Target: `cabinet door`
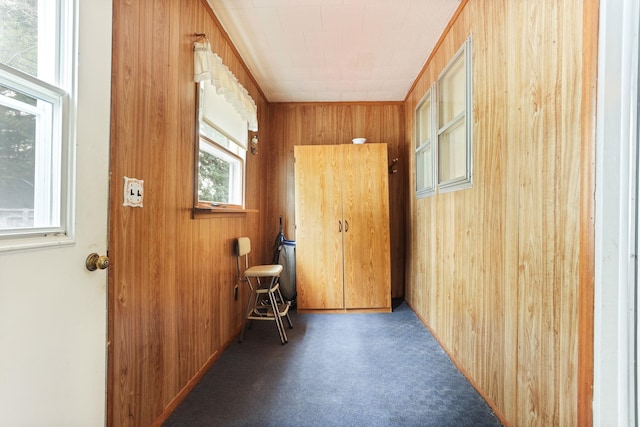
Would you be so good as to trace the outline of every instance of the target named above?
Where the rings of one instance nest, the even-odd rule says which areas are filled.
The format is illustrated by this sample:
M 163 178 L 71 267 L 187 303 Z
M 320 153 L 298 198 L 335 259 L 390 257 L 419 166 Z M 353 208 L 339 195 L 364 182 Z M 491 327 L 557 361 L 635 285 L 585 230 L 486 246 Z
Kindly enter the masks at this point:
M 346 309 L 391 307 L 390 259 L 389 211 L 387 148 L 385 144 L 342 145 L 343 154 L 342 159 L 343 216 L 346 226 L 344 234 L 344 289 Z
M 295 168 L 296 273 L 297 304 L 300 309 L 344 309 L 342 257 L 342 234 L 341 229 L 342 217 L 341 183 L 339 178 L 338 151 L 341 146 L 294 146 Z

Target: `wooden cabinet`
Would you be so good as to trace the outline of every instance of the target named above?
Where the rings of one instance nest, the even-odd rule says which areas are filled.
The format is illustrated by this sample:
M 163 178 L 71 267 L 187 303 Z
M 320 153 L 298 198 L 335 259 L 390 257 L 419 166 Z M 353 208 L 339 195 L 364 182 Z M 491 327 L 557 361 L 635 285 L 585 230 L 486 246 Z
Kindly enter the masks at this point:
M 360 310 L 391 311 L 389 210 L 387 144 L 368 144 L 358 145 L 332 145 L 294 146 L 295 168 L 295 195 L 297 306 L 299 311 L 310 310 Z

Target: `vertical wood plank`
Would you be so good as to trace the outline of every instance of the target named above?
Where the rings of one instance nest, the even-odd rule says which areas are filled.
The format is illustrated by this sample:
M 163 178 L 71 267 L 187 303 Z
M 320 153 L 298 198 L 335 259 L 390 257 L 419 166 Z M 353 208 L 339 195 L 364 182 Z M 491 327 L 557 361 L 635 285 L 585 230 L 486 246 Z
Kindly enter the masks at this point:
M 582 61 L 583 81 L 582 85 L 581 138 L 583 147 L 580 154 L 580 178 L 580 244 L 579 269 L 580 273 L 578 303 L 579 316 L 578 321 L 578 334 L 577 413 L 577 425 L 584 425 L 588 426 L 593 424 L 593 411 L 592 406 L 593 394 L 594 314 L 595 240 L 594 214 L 595 210 L 595 163 L 596 89 L 597 75 L 599 0 L 585 0 L 583 4 L 582 29 L 583 38 Z

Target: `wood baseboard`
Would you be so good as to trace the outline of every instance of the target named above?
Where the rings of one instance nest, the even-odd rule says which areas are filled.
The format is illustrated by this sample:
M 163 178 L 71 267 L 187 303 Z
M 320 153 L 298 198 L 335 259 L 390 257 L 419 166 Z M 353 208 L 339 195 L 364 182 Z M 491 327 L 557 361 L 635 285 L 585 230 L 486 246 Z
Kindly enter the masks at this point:
M 160 427 L 193 389 L 197 383 L 201 380 L 204 375 L 229 345 L 233 341 L 235 340 L 240 332 L 242 325 L 240 325 L 230 339 L 223 345 L 221 349 L 213 353 L 205 363 L 185 385 L 180 391 L 168 404 L 162 412 L 151 425 L 153 427 Z

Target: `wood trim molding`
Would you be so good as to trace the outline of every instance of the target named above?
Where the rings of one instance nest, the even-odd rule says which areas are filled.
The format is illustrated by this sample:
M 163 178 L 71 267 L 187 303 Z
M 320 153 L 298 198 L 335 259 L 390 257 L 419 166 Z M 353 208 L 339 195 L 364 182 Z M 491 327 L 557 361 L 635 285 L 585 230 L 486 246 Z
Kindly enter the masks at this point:
M 259 211 L 255 209 L 246 209 L 226 208 L 222 208 L 208 207 L 210 208 L 195 207 L 192 211 L 192 219 L 222 218 L 223 217 L 243 217 L 249 213 L 258 213 Z
M 352 106 L 356 105 L 373 106 L 382 106 L 395 105 L 404 106 L 405 101 L 337 101 L 333 102 L 273 102 L 268 104 L 271 106 L 322 106 L 320 107 L 329 106 Z
M 594 308 L 595 222 L 595 151 L 596 129 L 596 108 L 599 0 L 586 0 L 583 6 L 583 22 L 582 95 L 581 130 L 583 145 L 581 152 L 580 259 L 580 267 L 578 306 L 578 377 L 577 424 L 581 426 L 593 426 L 593 410 L 592 406 L 593 396 L 594 364 Z
M 465 8 L 469 0 L 462 0 L 449 22 L 443 31 L 435 46 L 433 48 L 430 54 L 421 70 L 416 77 L 412 85 L 407 92 L 405 96 L 404 102 L 407 102 L 410 96 L 414 90 L 417 84 L 421 79 L 423 75 L 429 66 L 434 55 L 439 51 L 440 47 L 444 41 L 447 37 L 452 27 L 455 23 L 462 12 Z

